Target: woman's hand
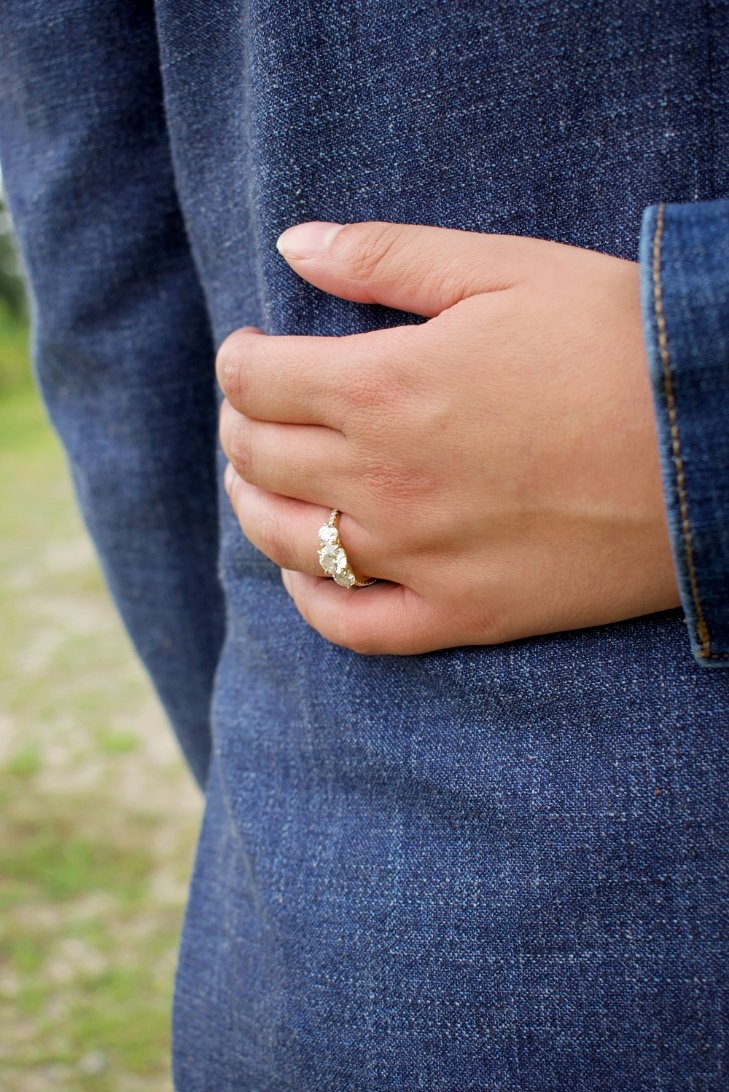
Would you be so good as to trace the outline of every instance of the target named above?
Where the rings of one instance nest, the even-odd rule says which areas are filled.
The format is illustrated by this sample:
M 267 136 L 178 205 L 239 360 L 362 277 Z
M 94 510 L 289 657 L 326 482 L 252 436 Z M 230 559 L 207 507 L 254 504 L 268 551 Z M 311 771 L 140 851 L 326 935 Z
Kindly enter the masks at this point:
M 643 345 L 637 264 L 550 241 L 406 225 L 365 223 L 343 226 L 304 223 L 284 233 L 278 246 L 296 274 L 331 294 L 359 302 L 375 302 L 428 316 L 429 322 L 343 337 L 268 336 L 248 328 L 228 336 L 218 355 L 218 376 L 226 396 L 221 415 L 221 442 L 233 468 L 225 477 L 229 495 L 245 536 L 283 569 L 284 582 L 302 616 L 328 640 L 363 653 L 416 653 L 460 645 L 498 643 L 527 636 L 606 623 L 679 606 L 663 499 L 652 400 Z M 341 509 L 340 538 L 354 570 L 383 581 L 361 589 L 343 589 L 322 573 L 317 556 L 317 531 L 334 507 Z

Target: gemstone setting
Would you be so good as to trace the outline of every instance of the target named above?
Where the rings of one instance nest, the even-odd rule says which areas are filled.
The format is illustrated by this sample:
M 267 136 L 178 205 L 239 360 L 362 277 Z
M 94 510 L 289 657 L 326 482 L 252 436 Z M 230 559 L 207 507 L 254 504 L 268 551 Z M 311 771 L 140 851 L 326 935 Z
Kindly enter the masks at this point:
M 350 566 L 344 549 L 339 539 L 338 528 L 334 525 L 339 513 L 338 509 L 333 509 L 328 522 L 319 528 L 318 535 L 319 548 L 317 552 L 321 568 L 329 576 L 340 586 L 347 587 L 363 586 L 377 582 L 374 578 L 359 580 Z
M 327 545 L 336 542 L 338 539 L 338 533 L 337 528 L 329 524 L 326 524 L 319 528 L 318 536 L 320 544 Z

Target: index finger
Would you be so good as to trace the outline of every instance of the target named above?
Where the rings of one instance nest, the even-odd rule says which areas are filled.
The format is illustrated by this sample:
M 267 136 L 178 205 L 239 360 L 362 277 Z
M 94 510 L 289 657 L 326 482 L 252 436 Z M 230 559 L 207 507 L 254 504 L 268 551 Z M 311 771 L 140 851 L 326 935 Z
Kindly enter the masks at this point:
M 352 403 L 353 392 L 376 382 L 376 371 L 384 356 L 395 349 L 395 335 L 404 331 L 404 326 L 341 336 L 266 335 L 254 328 L 242 328 L 231 333 L 221 345 L 216 358 L 216 373 L 221 387 L 232 406 L 247 417 L 266 421 L 327 426 L 341 431 Z

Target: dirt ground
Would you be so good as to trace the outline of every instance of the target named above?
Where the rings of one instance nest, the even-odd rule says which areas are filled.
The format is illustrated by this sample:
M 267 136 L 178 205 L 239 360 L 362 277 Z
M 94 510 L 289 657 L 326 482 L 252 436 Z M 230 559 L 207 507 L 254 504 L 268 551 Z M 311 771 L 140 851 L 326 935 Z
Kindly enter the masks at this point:
M 168 1058 L 171 992 L 185 895 L 201 810 L 201 798 L 187 772 L 149 683 L 132 652 L 101 579 L 91 546 L 76 513 L 63 459 L 33 392 L 27 388 L 0 397 L 0 888 L 0 1086 L 6 1092 L 44 1092 L 48 1090 L 154 1092 L 171 1089 Z

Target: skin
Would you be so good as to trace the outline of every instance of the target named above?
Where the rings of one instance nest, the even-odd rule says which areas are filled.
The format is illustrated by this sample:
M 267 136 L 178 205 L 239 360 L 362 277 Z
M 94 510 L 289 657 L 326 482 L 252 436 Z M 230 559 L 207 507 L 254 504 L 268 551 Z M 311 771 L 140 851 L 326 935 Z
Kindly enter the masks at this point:
M 224 394 L 219 433 L 227 458 L 226 489 L 245 536 L 277 565 L 300 615 L 327 640 L 365 654 L 410 654 L 463 645 L 498 643 L 540 634 L 596 626 L 679 606 L 663 497 L 655 420 L 644 348 L 637 263 L 545 240 L 384 223 L 306 224 L 285 231 L 278 246 L 294 273 L 324 291 L 351 301 L 379 303 L 428 317 L 427 323 L 343 337 L 268 336 L 251 327 L 233 332 L 218 350 L 217 372 Z M 381 581 L 365 588 L 343 589 L 323 574 L 316 554 L 317 531 L 334 507 L 340 508 L 339 533 L 354 571 Z

